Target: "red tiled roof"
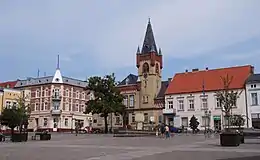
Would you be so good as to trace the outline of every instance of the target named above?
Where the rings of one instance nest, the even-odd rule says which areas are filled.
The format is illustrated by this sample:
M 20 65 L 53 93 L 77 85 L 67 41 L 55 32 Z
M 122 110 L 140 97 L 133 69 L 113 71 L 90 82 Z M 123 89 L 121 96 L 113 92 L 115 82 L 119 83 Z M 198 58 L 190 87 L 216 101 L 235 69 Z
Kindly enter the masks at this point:
M 166 91 L 165 94 L 176 94 L 187 93 L 202 92 L 203 84 L 203 80 L 204 82 L 204 91 L 216 91 L 222 89 L 223 89 L 223 83 L 221 79 L 221 77 L 225 77 L 228 75 L 229 77 L 233 77 L 232 81 L 230 85 L 230 89 L 237 89 L 244 88 L 244 85 L 246 80 L 253 71 L 253 66 L 249 65 L 245 66 L 242 66 L 226 68 L 222 68 L 218 69 L 208 70 L 189 72 L 179 73 L 175 74 Z
M 0 81 L 0 87 L 7 88 L 14 88 L 17 82 L 18 81 L 9 81 L 7 82 L 3 82 L 1 83 Z

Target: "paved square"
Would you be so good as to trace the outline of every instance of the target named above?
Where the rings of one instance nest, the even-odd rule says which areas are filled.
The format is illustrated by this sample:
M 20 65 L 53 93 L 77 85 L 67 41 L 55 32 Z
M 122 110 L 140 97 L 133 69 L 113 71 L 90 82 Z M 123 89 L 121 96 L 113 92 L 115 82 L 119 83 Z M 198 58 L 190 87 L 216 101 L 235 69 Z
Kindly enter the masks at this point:
M 0 143 L 0 160 L 15 160 L 19 159 L 24 160 L 47 160 L 45 159 L 54 160 L 125 160 L 129 159 L 140 160 L 176 159 L 187 160 L 192 159 L 209 160 L 233 158 L 243 157 L 248 160 L 250 156 L 255 159 L 260 159 L 260 140 L 246 140 L 246 144 L 242 144 L 238 147 L 220 147 L 218 138 L 211 138 L 206 140 L 203 135 L 192 136 L 194 135 L 177 135 L 169 140 L 153 137 L 117 138 L 113 137 L 110 135 L 81 135 L 77 136 L 69 134 L 52 134 L 52 141 L 29 141 L 25 143 L 18 143 L 4 142 Z M 252 157 L 257 156 L 259 157 Z

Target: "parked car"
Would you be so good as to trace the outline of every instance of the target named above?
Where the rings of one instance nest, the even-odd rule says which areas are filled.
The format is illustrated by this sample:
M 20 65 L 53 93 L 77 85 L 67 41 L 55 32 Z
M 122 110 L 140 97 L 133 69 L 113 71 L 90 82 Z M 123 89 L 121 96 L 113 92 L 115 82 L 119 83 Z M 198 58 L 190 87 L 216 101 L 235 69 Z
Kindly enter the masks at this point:
M 171 126 L 169 127 L 170 131 L 170 132 L 177 133 L 181 133 L 182 131 L 182 129 L 177 127 Z

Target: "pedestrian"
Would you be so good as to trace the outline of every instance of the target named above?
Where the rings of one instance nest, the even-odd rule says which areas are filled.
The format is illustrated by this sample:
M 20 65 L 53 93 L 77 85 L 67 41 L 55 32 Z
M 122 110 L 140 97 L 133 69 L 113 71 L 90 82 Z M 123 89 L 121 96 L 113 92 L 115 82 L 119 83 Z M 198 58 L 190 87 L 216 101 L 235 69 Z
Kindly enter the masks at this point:
M 78 135 L 79 127 L 77 124 L 75 129 L 76 137 Z
M 169 138 L 170 138 L 170 133 L 168 125 L 166 125 L 165 128 L 165 133 L 166 139 Z
M 165 130 L 165 126 L 162 124 L 160 127 L 160 135 L 162 139 L 164 136 Z

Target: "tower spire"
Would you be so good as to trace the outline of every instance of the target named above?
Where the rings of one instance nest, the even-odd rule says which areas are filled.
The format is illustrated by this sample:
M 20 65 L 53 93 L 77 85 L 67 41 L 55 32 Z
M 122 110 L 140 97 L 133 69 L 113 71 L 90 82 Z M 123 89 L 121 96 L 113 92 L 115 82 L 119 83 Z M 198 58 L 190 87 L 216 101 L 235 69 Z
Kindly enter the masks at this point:
M 140 54 L 140 50 L 139 45 L 137 49 L 137 54 Z
M 149 17 L 147 27 L 144 40 L 142 49 L 141 53 L 143 54 L 148 53 L 153 49 L 156 53 L 158 53 L 157 50 L 157 49 L 154 36 L 151 23 L 150 19 Z

